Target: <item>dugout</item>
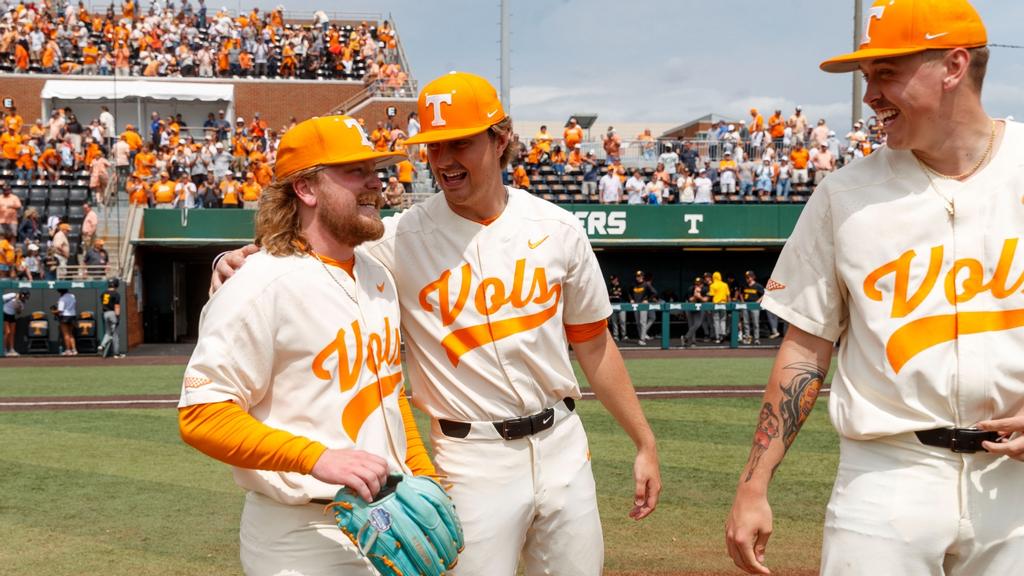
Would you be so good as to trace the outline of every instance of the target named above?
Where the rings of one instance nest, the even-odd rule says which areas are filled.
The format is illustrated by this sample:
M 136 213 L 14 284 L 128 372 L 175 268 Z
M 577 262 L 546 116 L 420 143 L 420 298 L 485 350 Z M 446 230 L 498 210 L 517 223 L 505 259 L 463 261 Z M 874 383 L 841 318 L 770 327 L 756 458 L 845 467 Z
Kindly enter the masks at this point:
M 46 353 L 55 354 L 59 352 L 60 342 L 60 333 L 57 319 L 50 312 L 50 306 L 55 306 L 59 298 L 58 289 L 67 289 L 76 296 L 78 313 L 91 312 L 96 322 L 97 331 L 95 335 L 96 343 L 103 339 L 105 329 L 101 301 L 102 294 L 107 288 L 107 282 L 103 280 L 61 281 L 22 281 L 0 280 L 0 293 L 16 292 L 22 290 L 28 290 L 30 294 L 29 300 L 25 303 L 23 311 L 17 318 L 15 337 L 15 350 L 20 354 L 28 354 L 28 344 L 29 325 L 33 311 L 42 311 L 49 327 Z M 119 324 L 118 329 L 122 350 L 127 352 L 127 324 L 124 320 L 127 316 L 125 288 L 123 282 L 119 288 L 122 306 L 122 320 Z
M 584 204 L 563 206 L 578 218 L 592 243 L 605 276 L 616 273 L 625 288 L 631 287 L 636 269 L 652 274 L 659 294 L 667 301 L 684 301 L 696 274 L 717 271 L 742 283 L 744 270 L 754 270 L 762 284 L 766 281 L 804 205 L 800 204 L 759 205 L 689 205 L 641 206 Z M 207 299 L 212 259 L 220 252 L 244 245 L 252 240 L 254 211 L 233 209 L 144 210 L 143 234 L 133 241 L 141 274 L 145 342 L 188 342 L 197 339 L 199 315 Z M 678 325 L 669 330 L 672 338 L 678 337 Z M 652 332 L 660 334 L 660 324 Z

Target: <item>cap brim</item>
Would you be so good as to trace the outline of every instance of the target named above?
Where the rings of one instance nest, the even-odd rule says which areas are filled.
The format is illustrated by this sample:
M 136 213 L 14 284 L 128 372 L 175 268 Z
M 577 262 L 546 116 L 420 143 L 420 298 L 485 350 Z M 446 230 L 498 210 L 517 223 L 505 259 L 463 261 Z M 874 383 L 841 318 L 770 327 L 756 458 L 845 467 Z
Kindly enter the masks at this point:
M 910 47 L 906 48 L 884 48 L 864 49 L 831 58 L 823 62 L 819 66 L 821 70 L 831 73 L 843 73 L 857 71 L 861 62 L 865 61 L 903 56 L 923 52 L 927 49 L 920 47 Z
M 458 129 L 443 129 L 421 132 L 410 138 L 404 141 L 404 145 L 413 145 L 424 144 L 454 140 L 471 137 L 486 131 L 490 128 L 490 124 L 488 126 Z

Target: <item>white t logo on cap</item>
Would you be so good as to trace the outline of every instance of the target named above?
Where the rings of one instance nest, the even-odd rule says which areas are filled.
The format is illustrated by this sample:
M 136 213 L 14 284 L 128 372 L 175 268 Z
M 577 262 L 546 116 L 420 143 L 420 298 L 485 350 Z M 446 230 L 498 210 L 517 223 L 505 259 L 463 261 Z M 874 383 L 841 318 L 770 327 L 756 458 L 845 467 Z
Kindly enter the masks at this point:
M 350 118 L 346 118 L 344 121 L 345 125 L 350 128 L 355 128 L 358 132 L 360 136 L 362 145 L 368 148 L 373 148 L 373 146 L 369 140 L 365 132 L 362 127 L 357 120 Z
M 430 126 L 443 126 L 447 124 L 441 114 L 441 103 L 452 105 L 452 93 L 443 93 L 441 94 L 429 94 L 425 96 L 425 99 L 427 107 L 433 107 L 434 115 Z
M 881 20 L 884 14 L 885 6 L 875 6 L 870 8 L 870 13 L 865 22 L 864 31 L 864 37 L 861 44 L 862 45 L 871 43 L 870 32 L 870 28 L 873 20 L 876 19 Z

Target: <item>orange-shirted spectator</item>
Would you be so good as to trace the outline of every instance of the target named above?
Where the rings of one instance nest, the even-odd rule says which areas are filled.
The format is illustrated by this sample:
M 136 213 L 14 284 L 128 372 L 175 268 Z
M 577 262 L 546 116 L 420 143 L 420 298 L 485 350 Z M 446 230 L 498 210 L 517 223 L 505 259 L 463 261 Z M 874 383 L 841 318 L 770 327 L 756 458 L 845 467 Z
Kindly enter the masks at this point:
M 27 144 L 24 143 L 19 146 L 17 159 L 15 165 L 15 172 L 18 180 L 30 180 L 32 171 L 36 168 L 36 163 L 33 149 Z
M 239 65 L 243 73 L 243 76 L 251 76 L 254 66 L 254 62 L 252 54 L 249 52 L 244 50 L 239 53 Z
M 583 128 L 579 126 L 575 117 L 569 119 L 569 125 L 563 130 L 563 139 L 567 150 L 571 150 L 575 149 L 576 145 L 582 143 L 584 136 Z
M 764 130 L 764 121 L 763 117 L 756 108 L 751 108 L 749 112 L 751 117 L 751 121 L 748 127 L 750 134 L 755 141 L 755 145 L 760 143 L 760 137 Z
M 255 175 L 257 182 L 264 188 L 270 184 L 273 180 L 273 169 L 269 164 L 262 162 L 252 164 L 252 170 Z
M 378 122 L 376 128 L 370 135 L 370 140 L 374 145 L 375 150 L 379 152 L 387 151 L 389 143 L 390 131 L 385 128 L 382 122 Z
M 768 131 L 776 146 L 778 147 L 782 145 L 782 140 L 785 134 L 785 121 L 783 118 L 781 110 L 776 110 L 774 114 L 768 119 Z
M 793 170 L 792 183 L 795 186 L 804 186 L 810 182 L 808 165 L 810 158 L 809 151 L 804 145 L 802 139 L 798 139 L 793 149 L 789 155 L 790 163 Z
M 96 74 L 98 70 L 98 65 L 99 49 L 92 40 L 88 40 L 86 46 L 82 48 L 83 69 L 83 73 L 88 74 Z
M 93 160 L 103 155 L 102 151 L 98 143 L 95 142 L 90 139 L 86 147 L 83 164 L 86 166 L 91 166 Z
M 283 77 L 294 77 L 297 69 L 297 62 L 294 49 L 290 44 L 285 44 L 285 45 L 282 51 L 282 60 L 280 68 L 280 75 Z
M 176 196 L 176 182 L 169 180 L 169 174 L 165 171 L 160 173 L 160 179 L 151 185 L 152 195 L 156 208 L 171 208 Z
M 241 190 L 240 183 L 234 179 L 234 173 L 228 172 L 225 177 L 218 186 L 222 200 L 222 205 L 225 207 L 235 208 L 239 207 L 239 203 Z
M 578 171 L 581 169 L 583 158 L 581 145 L 578 144 L 573 147 L 568 156 L 567 163 L 567 170 L 572 171 Z
M 555 173 L 560 174 L 560 175 L 565 173 L 565 166 L 567 159 L 565 152 L 560 148 L 562 147 L 555 145 L 550 156 L 550 161 Z
M 21 135 L 9 127 L 0 137 L 0 153 L 3 159 L 12 163 L 17 160 L 19 148 L 23 140 Z
M 12 107 L 4 119 L 4 123 L 3 128 L 10 130 L 11 129 L 20 134 L 23 128 L 23 120 L 21 116 L 16 113 L 16 108 Z
M 129 146 L 130 150 L 134 152 L 139 150 L 143 147 L 143 142 L 141 137 L 132 124 L 127 124 L 125 130 L 122 136 Z
M 131 204 L 139 204 L 148 206 L 150 202 L 150 191 L 148 185 L 136 176 L 129 176 L 125 185 L 125 189 Z
M 532 165 L 536 165 L 540 163 L 542 159 L 543 152 L 539 144 L 536 140 L 531 140 L 530 149 L 527 155 L 527 164 Z
M 142 150 L 136 154 L 134 162 L 135 170 L 134 174 L 143 179 L 148 179 L 153 175 L 153 171 L 156 165 L 157 158 L 156 154 L 152 151 L 148 143 L 143 145 Z
M 134 0 L 126 0 L 121 4 L 123 18 L 131 20 L 135 20 L 135 5 Z
M 43 137 L 45 133 L 45 129 L 43 125 L 41 120 L 37 119 L 34 124 L 30 127 L 29 132 L 29 137 L 32 139 L 38 139 Z
M 29 67 L 29 52 L 25 47 L 23 42 L 17 42 L 15 49 L 15 65 L 16 71 L 24 73 L 28 71 Z
M 403 187 L 406 193 L 411 194 L 413 190 L 413 186 L 412 186 L 416 169 L 412 162 L 407 159 L 404 159 L 396 165 L 397 177 L 398 181 Z
M 40 155 L 37 161 L 37 165 L 38 171 L 41 177 L 46 177 L 53 181 L 57 179 L 60 162 L 60 156 L 52 146 L 47 146 Z
M 266 121 L 260 118 L 260 113 L 255 111 L 253 120 L 249 127 L 249 134 L 252 138 L 263 139 L 268 128 L 268 125 Z
M 526 170 L 522 164 L 518 164 L 513 171 L 512 177 L 514 186 L 527 191 L 530 187 L 530 180 Z
M 255 174 L 250 171 L 246 173 L 246 180 L 241 184 L 240 189 L 244 209 L 257 209 L 262 188 L 255 178 Z
M 41 64 L 44 71 L 45 72 L 51 73 L 56 71 L 56 66 L 57 46 L 55 42 L 49 40 L 44 48 L 41 59 Z

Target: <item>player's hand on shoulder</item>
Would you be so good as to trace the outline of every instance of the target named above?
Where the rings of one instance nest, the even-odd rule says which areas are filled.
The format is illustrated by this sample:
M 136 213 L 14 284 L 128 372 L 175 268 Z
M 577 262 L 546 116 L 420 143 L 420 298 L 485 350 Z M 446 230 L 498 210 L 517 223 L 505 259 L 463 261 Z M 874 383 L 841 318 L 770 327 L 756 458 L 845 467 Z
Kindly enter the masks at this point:
M 634 463 L 635 494 L 634 501 L 634 506 L 628 515 L 635 520 L 641 520 L 651 514 L 657 506 L 662 488 L 659 459 L 656 450 L 639 450 Z
M 1024 461 L 1024 408 L 1018 414 L 1012 417 L 979 422 L 976 426 L 982 430 L 998 432 L 1001 436 L 999 441 L 995 442 L 985 441 L 982 446 L 992 454 L 1008 456 L 1017 460 Z
M 386 482 L 388 473 L 388 465 L 384 459 L 371 453 L 359 450 L 335 449 L 328 449 L 319 458 L 310 473 L 315 478 L 326 483 L 344 486 L 352 490 L 362 498 L 368 502 L 372 500 Z
M 211 296 L 239 269 L 243 266 L 247 257 L 259 251 L 259 247 L 254 244 L 250 244 L 240 248 L 226 253 L 219 258 L 214 269 L 211 280 L 210 294 Z
M 765 494 L 745 492 L 741 487 L 736 496 L 726 526 L 726 538 L 727 550 L 735 565 L 749 574 L 772 574 L 765 564 L 765 553 L 768 540 L 773 530 L 772 511 Z

